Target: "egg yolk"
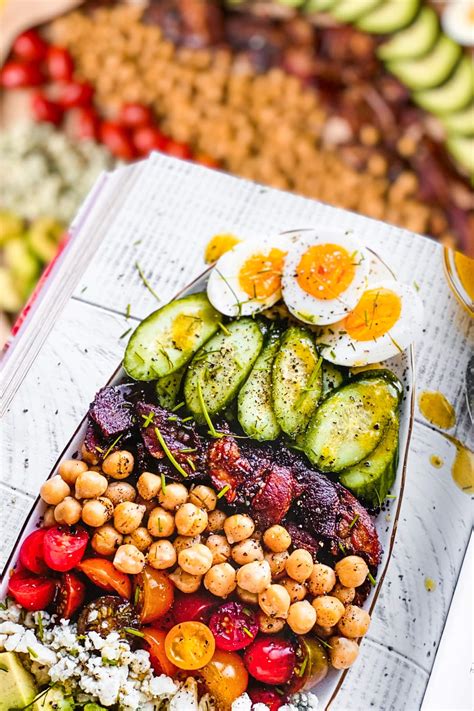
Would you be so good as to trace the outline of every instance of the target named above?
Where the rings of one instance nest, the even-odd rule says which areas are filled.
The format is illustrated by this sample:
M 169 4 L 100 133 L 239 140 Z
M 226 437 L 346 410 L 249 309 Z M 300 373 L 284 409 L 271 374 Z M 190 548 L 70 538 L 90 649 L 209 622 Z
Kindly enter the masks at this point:
M 401 311 L 401 298 L 390 289 L 380 288 L 367 290 L 362 296 L 356 308 L 345 318 L 344 327 L 351 338 L 358 341 L 367 341 L 376 339 L 387 333 L 399 319 Z
M 284 260 L 286 253 L 280 249 L 272 248 L 268 254 L 256 254 L 252 255 L 243 263 L 238 276 L 240 286 L 243 290 L 250 298 L 263 299 L 270 297 L 281 287 L 281 280 Z
M 352 255 L 340 245 L 328 243 L 324 244 L 311 246 L 302 256 L 296 270 L 296 281 L 305 292 L 318 299 L 327 300 L 335 299 L 346 290 L 354 278 L 356 264 Z

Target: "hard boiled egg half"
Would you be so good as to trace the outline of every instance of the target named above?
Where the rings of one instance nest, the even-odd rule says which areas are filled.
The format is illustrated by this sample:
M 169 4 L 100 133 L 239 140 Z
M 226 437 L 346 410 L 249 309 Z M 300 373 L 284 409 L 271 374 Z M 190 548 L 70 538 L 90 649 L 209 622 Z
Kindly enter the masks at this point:
M 400 353 L 410 345 L 420 331 L 423 320 L 423 304 L 415 290 L 409 286 L 393 280 L 383 280 L 369 284 L 354 309 L 337 323 L 325 327 L 316 340 L 321 355 L 327 360 L 335 364 L 347 366 L 360 366 L 384 360 Z
M 214 308 L 226 315 L 234 317 L 255 314 L 275 304 L 281 297 L 281 283 L 284 262 L 288 247 L 288 240 L 283 235 L 270 239 L 252 240 L 241 242 L 220 257 L 210 275 L 207 288 L 207 295 Z
M 369 258 L 365 249 L 356 237 L 342 231 L 323 229 L 319 230 L 308 230 L 293 234 L 290 238 L 290 245 L 284 266 L 282 282 L 283 298 L 289 310 L 297 319 L 313 325 L 323 325 L 337 322 L 355 307 L 366 287 L 369 268 Z

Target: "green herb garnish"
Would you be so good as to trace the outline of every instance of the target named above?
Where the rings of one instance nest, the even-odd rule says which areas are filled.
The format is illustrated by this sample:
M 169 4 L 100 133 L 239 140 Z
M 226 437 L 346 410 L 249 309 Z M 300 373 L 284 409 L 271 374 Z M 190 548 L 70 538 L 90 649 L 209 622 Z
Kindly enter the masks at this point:
M 113 442 L 106 451 L 103 456 L 103 459 L 105 459 L 110 453 L 122 437 L 124 435 L 120 434 Z
M 120 340 L 126 337 L 132 330 L 132 328 L 130 327 L 119 336 L 119 340 Z
M 144 420 L 143 424 L 141 425 L 145 428 L 147 428 L 153 421 L 155 414 L 153 411 L 149 411 L 148 415 L 141 415 Z
M 185 405 L 185 404 L 184 400 L 173 407 L 171 411 L 174 412 L 175 412 Z
M 187 472 L 186 472 L 175 458 L 169 449 L 158 427 L 155 426 L 155 433 L 158 440 L 165 454 L 174 467 L 181 473 L 184 478 L 188 476 Z
M 338 542 L 338 546 L 339 548 L 343 554 L 344 555 L 346 555 L 346 550 L 344 546 L 341 542 Z
M 367 577 L 369 580 L 371 584 L 371 585 L 375 587 L 376 585 L 377 584 L 375 579 L 371 573 L 369 572 L 367 575 Z
M 360 516 L 360 514 L 356 514 L 351 522 L 349 526 L 349 531 L 353 527 L 359 518 Z
M 128 627 L 126 627 L 122 630 L 126 633 L 135 636 L 144 638 L 143 637 L 145 636 L 144 633 L 136 629 Z
M 221 433 L 218 433 L 213 424 L 209 415 L 204 399 L 201 384 L 199 379 L 197 382 L 197 390 L 199 402 L 206 422 L 209 428 L 211 436 L 215 438 L 219 438 L 223 436 Z
M 221 499 L 227 492 L 230 488 L 231 488 L 229 484 L 226 484 L 217 494 L 217 499 Z
M 38 611 L 37 624 L 37 632 L 38 638 L 42 641 L 43 641 L 44 635 L 44 628 L 43 624 L 42 613 Z
M 226 336 L 230 336 L 231 334 L 231 333 L 227 327 L 221 322 L 219 322 L 218 325 L 219 327 Z

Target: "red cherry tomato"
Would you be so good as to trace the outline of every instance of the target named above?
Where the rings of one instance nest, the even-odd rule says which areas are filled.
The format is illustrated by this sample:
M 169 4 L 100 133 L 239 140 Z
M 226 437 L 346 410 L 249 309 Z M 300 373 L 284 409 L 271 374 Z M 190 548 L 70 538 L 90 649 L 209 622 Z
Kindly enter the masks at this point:
M 62 107 L 67 109 L 85 106 L 89 106 L 91 103 L 93 95 L 93 89 L 91 85 L 85 82 L 80 82 L 70 81 L 62 85 L 58 100 Z
M 29 571 L 38 574 L 43 574 L 48 573 L 48 568 L 44 560 L 43 542 L 47 529 L 42 528 L 34 531 L 25 539 L 21 547 L 19 557 L 21 565 Z
M 44 558 L 47 565 L 50 569 L 62 572 L 68 571 L 77 566 L 84 554 L 88 543 L 89 537 L 86 531 L 80 527 L 69 528 L 57 526 L 47 529 L 43 543 L 44 549 Z
M 237 651 L 249 646 L 254 641 L 259 629 L 255 616 L 250 610 L 245 610 L 242 604 L 235 602 L 229 602 L 222 605 L 212 614 L 209 622 L 209 626 L 215 638 L 217 648 L 227 651 Z
M 138 154 L 142 156 L 147 156 L 151 152 L 155 150 L 160 151 L 166 150 L 167 143 L 167 139 L 157 128 L 150 126 L 143 126 L 136 129 L 133 133 L 133 143 Z
M 84 583 L 78 576 L 73 573 L 64 573 L 61 577 L 59 585 L 55 611 L 58 616 L 63 619 L 70 619 L 83 604 L 85 597 L 86 587 Z
M 5 64 L 0 73 L 0 85 L 6 88 L 11 89 L 38 86 L 44 83 L 44 78 L 42 73 L 36 64 L 11 60 Z
M 172 677 L 176 675 L 178 668 L 167 658 L 165 650 L 165 640 L 168 633 L 163 630 L 159 630 L 153 627 L 145 627 L 141 629 L 146 645 L 145 647 L 150 655 L 150 662 L 156 675 L 164 674 Z
M 289 681 L 294 672 L 296 659 L 295 651 L 292 644 L 285 638 L 274 635 L 260 635 L 245 652 L 244 659 L 247 670 L 257 680 L 267 684 L 274 685 L 283 684 Z
M 56 581 L 43 576 L 37 576 L 25 571 L 15 571 L 11 576 L 8 583 L 8 592 L 15 600 L 20 605 L 26 609 L 34 611 L 42 610 L 49 606 L 54 599 L 56 588 Z
M 74 63 L 72 57 L 66 48 L 58 46 L 50 46 L 48 49 L 46 59 L 46 65 L 48 76 L 55 81 L 69 81 L 72 79 L 74 70 Z
M 258 703 L 266 705 L 270 711 L 276 711 L 287 702 L 287 697 L 280 695 L 275 691 L 269 688 L 261 687 L 255 687 L 248 690 L 248 693 L 253 704 L 258 704 Z
M 147 126 L 151 124 L 153 120 L 153 116 L 150 108 L 138 103 L 129 103 L 122 106 L 118 116 L 118 121 L 125 126 L 130 127 L 134 127 Z
M 74 127 L 75 133 L 79 139 L 98 139 L 100 124 L 100 119 L 95 110 L 91 107 L 79 107 L 76 111 Z
M 190 159 L 192 155 L 189 147 L 187 144 L 171 140 L 170 139 L 167 143 L 165 150 L 168 155 L 172 156 L 186 160 Z
M 12 50 L 15 56 L 26 61 L 35 62 L 41 61 L 46 55 L 48 47 L 47 43 L 46 43 L 36 30 L 27 30 L 18 36 L 13 44 Z
M 191 594 L 180 593 L 176 593 L 173 608 L 173 614 L 177 624 L 186 621 L 197 621 L 207 623 L 212 612 L 221 601 L 209 593 L 203 591 L 199 591 Z
M 116 569 L 110 560 L 102 558 L 90 558 L 81 562 L 77 567 L 96 585 L 110 592 L 117 592 L 122 598 L 130 599 L 132 590 L 132 586 L 130 578 L 128 575 Z
M 126 128 L 115 122 L 107 121 L 103 121 L 100 127 L 100 138 L 113 155 L 126 161 L 134 159 L 135 154 L 134 148 Z
M 48 122 L 56 126 L 60 124 L 63 118 L 63 108 L 57 103 L 50 100 L 39 91 L 32 96 L 31 103 L 32 114 L 36 121 Z

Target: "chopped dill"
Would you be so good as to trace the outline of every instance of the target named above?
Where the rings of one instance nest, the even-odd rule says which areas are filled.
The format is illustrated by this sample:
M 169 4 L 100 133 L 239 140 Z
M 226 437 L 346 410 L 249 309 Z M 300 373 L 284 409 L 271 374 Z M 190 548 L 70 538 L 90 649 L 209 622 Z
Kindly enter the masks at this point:
M 161 300 L 157 293 L 155 291 L 150 284 L 148 280 L 145 276 L 143 271 L 138 261 L 134 264 L 144 285 L 150 292 L 155 298 L 159 303 Z

